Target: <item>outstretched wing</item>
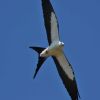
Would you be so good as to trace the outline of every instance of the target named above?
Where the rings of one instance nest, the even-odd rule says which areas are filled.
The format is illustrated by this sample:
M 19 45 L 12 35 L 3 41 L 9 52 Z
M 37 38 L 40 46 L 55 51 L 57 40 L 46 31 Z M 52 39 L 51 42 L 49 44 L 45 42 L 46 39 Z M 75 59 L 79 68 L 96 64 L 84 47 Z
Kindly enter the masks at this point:
M 73 100 L 78 100 L 79 94 L 77 87 L 77 86 L 74 74 L 73 70 L 70 63 L 68 61 L 63 52 L 62 52 L 58 55 L 60 56 L 54 57 L 53 55 L 53 59 L 55 63 L 60 76 L 62 80 L 64 85 L 72 99 Z
M 52 6 L 49 0 L 42 0 L 42 5 L 44 18 L 44 22 L 47 34 L 47 38 L 48 38 L 49 45 L 54 41 L 59 41 L 59 27 L 56 15 Z

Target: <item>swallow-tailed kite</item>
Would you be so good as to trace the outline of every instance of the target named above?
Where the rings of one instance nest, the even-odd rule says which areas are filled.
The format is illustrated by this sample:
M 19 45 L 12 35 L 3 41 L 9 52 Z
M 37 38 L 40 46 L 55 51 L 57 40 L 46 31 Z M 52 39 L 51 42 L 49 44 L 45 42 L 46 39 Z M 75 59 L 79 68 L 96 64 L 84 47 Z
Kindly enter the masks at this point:
M 61 78 L 64 85 L 68 92 L 71 97 L 72 100 L 78 100 L 79 98 L 79 94 L 76 82 L 74 73 L 70 63 L 69 64 L 68 60 L 65 55 L 63 51 L 64 43 L 60 41 L 59 32 L 59 27 L 56 15 L 52 6 L 49 0 L 42 0 L 42 6 L 43 10 L 44 22 L 47 34 L 48 41 L 49 45 L 47 48 L 37 47 L 29 47 L 31 48 L 37 52 L 38 52 L 39 56 L 38 57 L 38 62 L 37 67 L 34 75 L 34 79 L 36 75 L 42 65 L 46 59 L 50 56 L 52 56 L 53 59 L 55 63 L 59 74 Z

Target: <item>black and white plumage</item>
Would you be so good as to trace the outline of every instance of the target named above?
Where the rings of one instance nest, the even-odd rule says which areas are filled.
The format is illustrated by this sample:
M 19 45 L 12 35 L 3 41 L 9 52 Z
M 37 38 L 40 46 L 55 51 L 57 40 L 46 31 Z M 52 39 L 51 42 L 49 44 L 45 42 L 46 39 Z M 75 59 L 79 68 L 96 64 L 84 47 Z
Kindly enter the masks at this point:
M 53 56 L 52 57 L 55 63 L 59 74 L 61 78 L 64 85 L 68 92 L 71 97 L 72 100 L 78 100 L 79 96 L 79 94 L 76 82 L 74 73 L 70 63 L 69 64 L 68 60 L 65 55 L 63 51 L 64 43 L 62 42 L 60 42 L 59 33 L 59 27 L 56 15 L 52 6 L 49 0 L 42 0 L 42 5 L 44 20 L 45 27 L 46 29 L 47 35 L 49 46 L 47 48 L 35 47 L 29 47 L 31 48 L 38 52 L 39 56 L 38 57 L 38 62 L 37 67 L 34 75 L 34 79 L 35 77 L 37 74 L 37 73 L 44 62 L 49 56 Z
M 58 40 L 59 42 L 59 27 L 56 15 L 51 4 L 49 0 L 42 0 L 42 4 L 44 19 L 45 27 L 47 32 L 47 36 L 49 44 L 50 45 L 53 41 Z

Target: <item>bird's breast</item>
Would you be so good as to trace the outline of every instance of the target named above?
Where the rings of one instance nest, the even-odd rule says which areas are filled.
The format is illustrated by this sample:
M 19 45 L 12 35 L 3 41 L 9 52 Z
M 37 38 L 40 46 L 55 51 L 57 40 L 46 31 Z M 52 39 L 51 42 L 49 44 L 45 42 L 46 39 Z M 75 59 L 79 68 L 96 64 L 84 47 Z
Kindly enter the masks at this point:
M 56 43 L 52 43 L 51 45 L 41 52 L 40 56 L 42 57 L 55 56 L 57 55 L 62 51 L 63 47 L 63 46 L 58 43 L 60 42 L 54 42 Z

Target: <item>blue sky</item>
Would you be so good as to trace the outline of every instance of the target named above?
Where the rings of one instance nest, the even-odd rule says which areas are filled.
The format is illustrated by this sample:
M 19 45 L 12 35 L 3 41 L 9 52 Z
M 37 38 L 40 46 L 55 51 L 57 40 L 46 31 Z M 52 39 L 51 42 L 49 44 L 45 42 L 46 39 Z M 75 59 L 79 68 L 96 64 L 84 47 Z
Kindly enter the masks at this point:
M 0 0 L 0 100 L 71 100 L 63 85 L 52 59 L 50 58 L 45 62 L 34 81 L 32 78 L 37 62 L 37 57 L 38 57 L 37 53 L 33 51 L 28 48 L 30 46 L 41 46 L 45 47 L 48 45 L 43 20 L 41 4 L 41 0 Z M 59 23 L 61 40 L 65 43 L 64 51 L 73 67 L 76 77 L 80 94 L 82 99 L 80 100 L 99 100 L 100 98 L 100 41 L 100 0 L 55 0 L 51 0 L 53 6 L 57 15 Z

